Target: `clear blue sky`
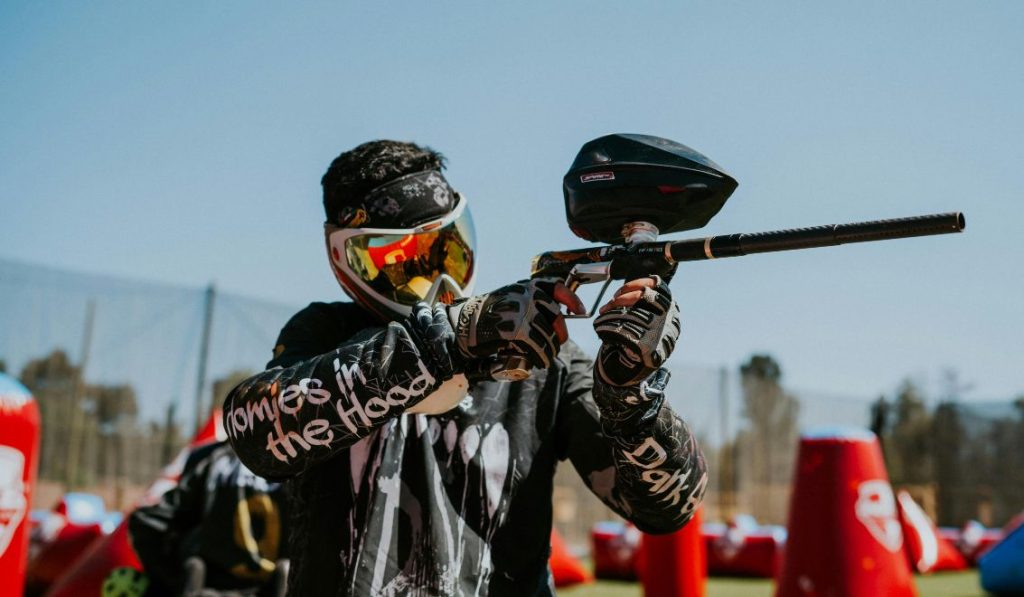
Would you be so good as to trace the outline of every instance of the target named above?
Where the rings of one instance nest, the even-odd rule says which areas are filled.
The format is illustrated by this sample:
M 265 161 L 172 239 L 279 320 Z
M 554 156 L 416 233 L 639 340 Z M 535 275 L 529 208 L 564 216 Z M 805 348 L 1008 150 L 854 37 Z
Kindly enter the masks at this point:
M 669 136 L 708 154 L 741 182 L 737 194 L 702 234 L 751 231 L 957 210 L 967 212 L 967 234 L 685 265 L 673 285 L 685 319 L 679 362 L 734 366 L 756 350 L 776 354 L 790 384 L 864 396 L 890 391 L 906 375 L 933 385 L 943 367 L 955 367 L 975 398 L 1007 398 L 1024 391 L 1021 248 L 1024 219 L 1024 2 L 713 3 L 709 2 L 554 3 L 369 2 L 8 2 L 0 3 L 0 257 L 94 272 L 198 286 L 212 280 L 229 291 L 292 304 L 341 298 L 323 257 L 319 178 L 336 153 L 369 139 L 386 137 L 426 142 L 450 157 L 449 179 L 471 199 L 480 238 L 480 291 L 526 276 L 533 253 L 583 245 L 565 227 L 559 180 L 582 142 L 613 131 Z M 594 345 L 592 330 L 577 326 L 572 332 L 587 348 Z

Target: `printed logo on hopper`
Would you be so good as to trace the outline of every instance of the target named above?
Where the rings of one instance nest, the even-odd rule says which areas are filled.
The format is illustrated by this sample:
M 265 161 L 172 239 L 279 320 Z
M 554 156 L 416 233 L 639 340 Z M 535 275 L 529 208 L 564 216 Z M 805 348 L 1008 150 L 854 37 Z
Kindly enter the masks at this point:
M 615 173 L 611 171 L 606 171 L 604 172 L 599 172 L 584 174 L 580 177 L 582 183 L 598 181 L 615 180 Z
M 861 483 L 858 488 L 858 498 L 855 505 L 855 512 L 857 518 L 880 544 L 891 552 L 896 552 L 901 549 L 903 541 L 901 526 L 897 517 L 896 504 L 892 490 L 888 482 L 881 480 L 869 480 Z

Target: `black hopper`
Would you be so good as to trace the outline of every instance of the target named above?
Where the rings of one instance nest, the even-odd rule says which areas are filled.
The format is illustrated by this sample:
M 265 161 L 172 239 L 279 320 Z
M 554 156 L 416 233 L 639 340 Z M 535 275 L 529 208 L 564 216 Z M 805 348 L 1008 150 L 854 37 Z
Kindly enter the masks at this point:
M 609 243 L 623 242 L 622 228 L 626 224 L 643 221 L 655 225 L 662 234 L 702 228 L 719 211 L 737 186 L 737 182 L 706 156 L 682 144 L 661 137 L 633 134 L 611 134 L 585 143 L 562 181 L 568 224 L 575 234 L 587 240 Z

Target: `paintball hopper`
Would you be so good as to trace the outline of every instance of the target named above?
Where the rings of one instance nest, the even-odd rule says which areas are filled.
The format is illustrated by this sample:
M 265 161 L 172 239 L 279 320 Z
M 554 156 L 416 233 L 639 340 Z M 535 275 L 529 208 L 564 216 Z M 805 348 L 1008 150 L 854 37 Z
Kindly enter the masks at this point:
M 662 234 L 702 228 L 718 212 L 735 189 L 738 183 L 709 158 L 682 144 L 660 137 L 635 134 L 612 134 L 595 139 L 583 145 L 563 180 L 566 215 L 571 231 L 585 240 L 613 243 L 622 242 L 624 226 L 636 222 L 650 222 Z

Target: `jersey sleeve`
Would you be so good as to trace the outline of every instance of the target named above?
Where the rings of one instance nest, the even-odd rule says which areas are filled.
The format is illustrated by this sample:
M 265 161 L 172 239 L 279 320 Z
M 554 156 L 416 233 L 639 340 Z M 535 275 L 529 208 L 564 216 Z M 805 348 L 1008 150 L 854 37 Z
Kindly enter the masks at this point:
M 188 460 L 177 485 L 165 493 L 157 503 L 136 509 L 129 517 L 128 524 L 131 542 L 147 574 L 163 587 L 172 588 L 179 586 L 183 563 L 180 556 L 180 547 L 187 533 L 202 524 L 205 488 L 209 470 L 211 449 L 200 448 L 201 454 L 193 453 Z
M 576 346 L 564 346 L 561 357 L 567 368 L 565 390 L 560 406 L 558 426 L 560 430 L 562 456 L 569 459 L 591 491 L 611 508 L 646 533 L 666 533 L 676 531 L 688 522 L 702 501 L 707 481 L 706 465 L 698 444 L 683 419 L 664 403 L 664 390 L 668 380 L 668 372 L 662 369 L 641 385 L 621 388 L 608 386 L 594 381 L 592 361 Z
M 268 370 L 247 379 L 229 393 L 223 410 L 224 424 L 229 440 L 244 464 L 255 473 L 271 479 L 280 479 L 298 474 L 345 449 L 419 402 L 453 375 L 451 368 L 440 365 L 432 350 L 421 348 L 423 330 L 417 330 L 413 320 L 366 328 L 348 337 L 335 320 L 339 315 L 314 304 L 294 317 L 283 329 Z

